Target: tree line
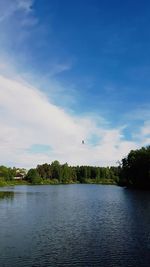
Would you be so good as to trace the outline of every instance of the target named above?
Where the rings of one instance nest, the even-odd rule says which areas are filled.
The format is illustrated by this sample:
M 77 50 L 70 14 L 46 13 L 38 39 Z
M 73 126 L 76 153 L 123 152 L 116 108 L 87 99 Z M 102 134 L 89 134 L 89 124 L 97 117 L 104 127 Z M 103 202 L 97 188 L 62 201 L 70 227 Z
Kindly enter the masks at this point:
M 115 167 L 114 166 L 110 167 L 81 166 L 70 166 L 66 163 L 61 165 L 57 159 L 50 164 L 46 163 L 41 165 L 37 165 L 37 168 L 31 169 L 26 173 L 25 169 L 9 168 L 4 166 L 0 166 L 0 180 L 2 179 L 6 181 L 12 181 L 18 177 L 20 177 L 29 183 L 34 184 L 55 184 L 82 183 L 93 183 L 112 184 L 116 184 L 128 187 L 146 189 L 150 189 L 150 146 L 146 147 L 142 147 L 141 149 L 131 150 L 127 156 L 121 160 L 119 166 Z
M 110 183 L 115 183 L 118 181 L 119 177 L 119 167 L 104 167 L 82 166 L 69 166 L 66 162 L 65 164 L 61 164 L 56 160 L 50 164 L 44 163 L 46 164 L 38 165 L 36 169 L 30 169 L 26 177 L 26 178 L 30 183 L 36 182 L 36 180 L 40 181 L 40 179 L 53 181 L 57 183 Z
M 65 184 L 70 183 L 117 183 L 119 178 L 120 167 L 105 167 L 83 166 L 70 166 L 66 163 L 64 164 L 60 164 L 59 161 L 55 160 L 50 164 L 46 163 L 41 165 L 37 165 L 37 167 L 36 168 L 32 168 L 26 173 L 25 169 L 11 168 L 4 166 L 0 166 L 0 179 L 2 179 L 6 181 L 12 181 L 18 178 L 23 179 L 30 183 L 34 184 L 51 183 L 61 183 Z

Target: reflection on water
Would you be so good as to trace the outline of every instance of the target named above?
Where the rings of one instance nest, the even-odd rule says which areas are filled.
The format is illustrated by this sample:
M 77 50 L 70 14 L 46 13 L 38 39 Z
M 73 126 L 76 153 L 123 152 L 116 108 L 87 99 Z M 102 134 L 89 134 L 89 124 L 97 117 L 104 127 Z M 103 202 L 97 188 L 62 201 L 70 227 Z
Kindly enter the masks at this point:
M 4 199 L 7 199 L 10 200 L 8 199 L 13 200 L 14 196 L 14 192 L 10 191 L 4 191 L 0 192 L 0 201 Z
M 143 192 L 127 190 L 116 186 L 88 185 L 58 185 L 56 186 L 27 186 L 7 188 L 3 188 L 0 193 L 2 197 L 0 203 L 0 267 L 65 267 L 150 267 L 150 196 L 149 192 Z M 10 203 L 9 199 L 14 199 Z

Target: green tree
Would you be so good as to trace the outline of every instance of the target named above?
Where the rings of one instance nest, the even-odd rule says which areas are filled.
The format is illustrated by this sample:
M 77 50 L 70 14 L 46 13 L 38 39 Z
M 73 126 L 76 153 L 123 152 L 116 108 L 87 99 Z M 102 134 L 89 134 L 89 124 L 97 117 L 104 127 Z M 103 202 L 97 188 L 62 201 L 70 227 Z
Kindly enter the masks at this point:
M 140 149 L 135 150 L 131 150 L 127 157 L 123 159 L 122 160 L 122 167 L 120 180 L 120 184 L 127 185 L 127 186 L 141 188 L 150 189 L 150 146 L 149 146 L 145 148 L 143 147 Z
M 30 169 L 27 174 L 25 178 L 27 181 L 33 184 L 39 184 L 43 181 L 42 180 L 37 170 L 35 169 Z
M 4 166 L 0 166 L 0 177 L 7 181 L 8 180 L 12 180 L 15 175 L 15 170 Z
M 56 160 L 52 162 L 51 165 L 52 178 L 55 179 L 59 179 L 57 180 L 61 181 L 61 166 L 59 162 L 59 161 Z
M 36 168 L 40 176 L 44 179 L 51 179 L 52 178 L 52 174 L 51 165 L 46 163 L 42 165 L 38 165 L 37 168 Z
M 70 169 L 67 163 L 66 163 L 62 165 L 61 168 L 61 179 L 62 183 L 69 183 L 71 180 L 71 167 Z

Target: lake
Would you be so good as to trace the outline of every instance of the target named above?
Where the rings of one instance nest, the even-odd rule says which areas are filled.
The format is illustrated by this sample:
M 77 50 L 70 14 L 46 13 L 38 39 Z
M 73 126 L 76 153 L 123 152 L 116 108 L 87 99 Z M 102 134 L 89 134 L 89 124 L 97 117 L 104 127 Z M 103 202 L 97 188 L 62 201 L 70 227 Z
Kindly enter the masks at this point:
M 120 187 L 108 185 L 93 185 L 78 184 L 74 185 L 32 186 L 17 186 L 0 188 L 0 267 L 63 267 L 72 266 L 81 267 L 95 267 L 99 266 L 106 267 L 112 266 L 117 267 L 150 267 L 150 192 L 145 192 L 125 189 Z

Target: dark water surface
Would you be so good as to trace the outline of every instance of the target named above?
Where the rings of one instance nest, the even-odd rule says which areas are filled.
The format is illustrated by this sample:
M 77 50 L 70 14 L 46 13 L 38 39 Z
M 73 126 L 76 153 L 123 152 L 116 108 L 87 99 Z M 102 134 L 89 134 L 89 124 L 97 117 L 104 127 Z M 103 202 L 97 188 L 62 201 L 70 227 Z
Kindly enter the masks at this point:
M 150 192 L 133 191 L 114 186 L 92 185 L 58 185 L 56 186 L 21 186 L 0 188 L 0 267 L 62 267 L 72 266 L 80 267 L 108 266 L 121 267 L 131 266 L 140 267 L 150 267 Z

